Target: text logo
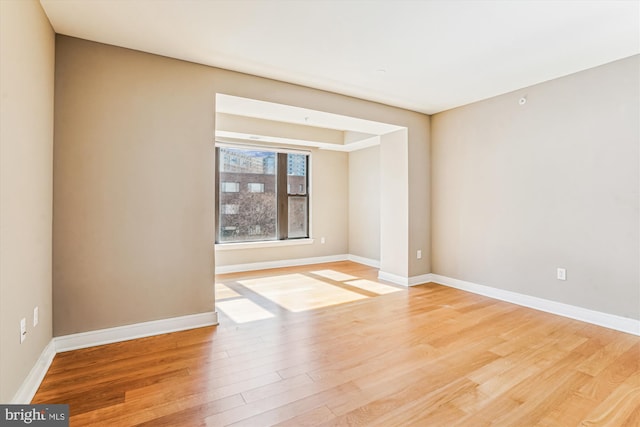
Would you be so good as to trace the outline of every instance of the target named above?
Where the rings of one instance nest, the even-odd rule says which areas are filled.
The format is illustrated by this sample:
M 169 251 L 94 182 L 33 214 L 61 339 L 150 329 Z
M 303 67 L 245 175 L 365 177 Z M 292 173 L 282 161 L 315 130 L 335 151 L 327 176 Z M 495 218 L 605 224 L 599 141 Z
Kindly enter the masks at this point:
M 28 426 L 51 427 L 69 427 L 69 405 L 61 404 L 54 404 L 50 405 L 42 404 L 36 405 L 0 405 L 0 426 Z

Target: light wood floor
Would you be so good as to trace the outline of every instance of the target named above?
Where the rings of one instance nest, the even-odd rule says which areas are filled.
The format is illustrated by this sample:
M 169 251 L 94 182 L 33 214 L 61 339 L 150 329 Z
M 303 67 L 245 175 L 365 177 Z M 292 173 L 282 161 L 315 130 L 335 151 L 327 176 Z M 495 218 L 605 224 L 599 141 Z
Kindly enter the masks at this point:
M 32 403 L 70 403 L 71 425 L 227 426 L 310 425 L 414 426 L 640 426 L 640 338 L 434 284 L 403 289 L 376 280 L 376 270 L 349 262 L 217 276 L 220 325 L 58 354 Z

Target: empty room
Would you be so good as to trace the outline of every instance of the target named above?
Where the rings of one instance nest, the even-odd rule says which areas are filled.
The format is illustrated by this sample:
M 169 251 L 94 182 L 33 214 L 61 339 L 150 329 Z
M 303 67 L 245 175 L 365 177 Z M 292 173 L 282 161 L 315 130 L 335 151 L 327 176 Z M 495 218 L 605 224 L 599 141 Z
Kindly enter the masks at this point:
M 0 0 L 0 425 L 211 426 L 640 426 L 640 2 L 636 0 L 415 0 L 119 0 Z

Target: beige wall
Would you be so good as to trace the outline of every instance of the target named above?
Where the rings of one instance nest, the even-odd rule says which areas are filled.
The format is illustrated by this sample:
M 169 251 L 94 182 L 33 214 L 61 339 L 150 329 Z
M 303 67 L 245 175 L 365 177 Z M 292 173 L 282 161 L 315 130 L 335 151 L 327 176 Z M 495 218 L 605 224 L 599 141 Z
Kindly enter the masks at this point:
M 408 129 L 408 166 L 409 170 L 408 179 L 408 220 L 409 228 L 408 251 L 409 277 L 414 277 L 432 272 L 431 257 L 431 205 L 432 201 L 431 190 L 431 162 L 430 158 L 431 152 L 431 116 L 422 115 L 421 120 L 421 126 L 415 126 Z M 416 256 L 417 250 L 422 250 L 422 258 L 418 260 Z
M 380 146 L 376 146 L 349 153 L 349 225 L 348 229 L 349 239 L 349 254 L 379 261 L 380 257 Z
M 428 116 L 327 92 L 62 36 L 58 36 L 56 63 L 56 116 L 54 185 L 54 334 L 58 335 L 211 310 L 213 306 L 214 237 L 213 228 L 213 146 L 215 123 L 215 93 L 221 93 L 302 107 L 409 127 L 409 151 L 423 157 L 410 159 L 408 175 L 412 178 L 423 179 L 429 146 Z M 314 217 L 338 218 L 330 227 L 314 224 L 314 235 L 326 234 L 327 244 L 312 254 L 294 250 L 268 254 L 279 258 L 295 258 L 343 253 L 348 249 L 347 213 L 325 203 L 314 205 Z M 428 188 L 411 196 L 409 209 L 418 232 L 411 233 L 408 244 L 429 247 L 429 234 L 421 228 L 426 221 L 428 230 Z M 342 181 L 346 190 L 347 155 L 319 151 L 318 158 L 333 156 L 344 166 L 335 181 Z M 429 257 L 426 253 L 422 263 L 412 266 L 417 275 L 429 272 Z M 313 182 L 315 193 L 335 179 L 324 176 Z M 341 168 L 323 167 L 313 171 L 328 177 Z M 345 236 L 342 241 L 330 234 L 334 230 Z
M 433 273 L 635 319 L 640 318 L 639 187 L 640 106 L 639 69 L 640 57 L 636 56 L 484 101 L 432 116 L 432 187 Z M 567 268 L 567 281 L 556 281 L 556 267 Z M 526 94 L 528 103 L 520 107 L 517 100 Z
M 57 36 L 55 116 L 53 273 L 54 305 L 54 336 L 214 310 L 213 278 L 214 272 L 213 234 L 213 177 L 215 93 L 206 67 Z
M 0 403 L 7 403 L 12 399 L 52 336 L 51 272 L 52 170 L 54 71 L 54 34 L 38 1 L 4 0 L 0 2 L 0 90 L 1 94 L 0 115 Z M 22 345 L 19 340 L 19 323 L 21 318 L 27 318 L 27 337 Z M 39 324 L 33 328 L 33 308 L 39 306 Z

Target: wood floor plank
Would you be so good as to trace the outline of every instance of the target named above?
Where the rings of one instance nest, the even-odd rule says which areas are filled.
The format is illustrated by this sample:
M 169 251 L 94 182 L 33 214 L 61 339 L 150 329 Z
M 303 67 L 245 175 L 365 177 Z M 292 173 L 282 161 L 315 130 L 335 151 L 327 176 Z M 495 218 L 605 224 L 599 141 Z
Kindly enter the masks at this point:
M 403 425 L 447 425 L 465 413 L 458 408 L 449 404 L 451 400 L 474 389 L 478 385 L 473 382 L 465 378 L 460 378 L 452 382 L 447 383 L 435 390 L 417 396 L 405 403 L 401 403 L 393 408 L 373 418 L 367 425 L 378 426 L 383 426 L 392 424 Z
M 306 412 L 320 405 L 324 402 L 330 402 L 341 396 L 358 389 L 351 381 L 337 385 L 331 386 L 325 384 L 316 386 L 308 385 L 294 388 L 286 392 L 253 402 L 248 403 L 240 408 L 233 409 L 205 419 L 207 426 L 222 426 L 243 424 L 253 426 L 257 424 L 262 425 L 278 424 L 280 418 L 288 419 L 300 413 Z
M 377 269 L 347 261 L 217 276 L 218 301 L 241 301 L 242 316 L 232 312 L 233 304 L 218 312 L 222 324 L 57 354 L 32 403 L 70 403 L 72 426 L 233 426 L 240 427 L 328 425 L 399 426 L 464 426 L 549 427 L 581 425 L 637 426 L 640 421 L 640 337 L 615 331 L 431 283 L 404 289 L 377 279 Z M 252 303 L 270 316 L 252 321 L 242 320 Z M 296 284 L 313 283 L 314 293 L 300 293 Z M 355 301 L 340 303 L 346 291 L 358 296 Z
M 563 425 L 578 426 L 584 415 L 588 413 L 592 410 L 594 403 L 591 399 L 584 397 L 577 393 L 573 393 L 565 399 L 560 401 L 543 416 L 535 425 L 537 427 L 555 427 Z
M 638 371 L 640 362 L 640 345 L 634 345 L 607 366 L 602 369 L 598 369 L 598 374 L 594 376 L 593 380 L 588 382 L 577 391 L 580 395 L 588 398 L 595 402 L 601 401 L 611 394 L 612 391 L 618 387 L 632 375 Z
M 174 426 L 183 425 L 204 425 L 204 421 L 207 416 L 235 407 L 243 405 L 245 400 L 238 394 L 221 398 L 211 395 L 204 395 L 191 396 L 170 401 L 138 402 L 128 402 L 99 410 L 70 417 L 72 426 L 130 426 L 156 422 L 160 425 Z
M 580 425 L 585 426 L 618 426 L 623 424 L 637 410 L 640 405 L 640 372 L 631 376 L 619 387 L 612 391 L 610 395 L 599 404 L 581 421 Z
M 640 405 L 635 407 L 632 411 L 628 418 L 622 422 L 621 427 L 635 427 L 640 426 Z
M 323 405 L 284 421 L 276 424 L 275 425 L 279 427 L 294 427 L 317 426 L 336 417 L 327 406 Z
M 634 337 L 628 336 L 623 336 L 619 339 L 607 345 L 595 353 L 577 367 L 577 370 L 595 376 L 602 370 L 604 369 L 621 354 L 625 352 L 636 344 Z

